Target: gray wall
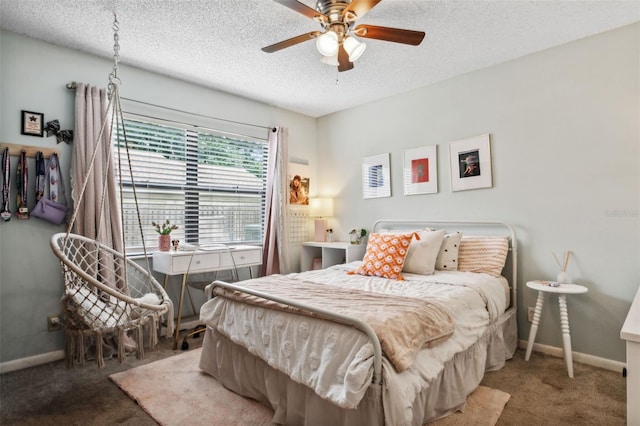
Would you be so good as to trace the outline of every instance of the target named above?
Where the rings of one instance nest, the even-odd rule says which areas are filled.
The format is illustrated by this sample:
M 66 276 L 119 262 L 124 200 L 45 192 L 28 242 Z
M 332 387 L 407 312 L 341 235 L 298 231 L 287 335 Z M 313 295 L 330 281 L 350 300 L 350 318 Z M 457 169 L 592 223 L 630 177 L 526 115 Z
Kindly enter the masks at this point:
M 576 282 L 589 288 L 589 293 L 567 298 L 574 351 L 618 361 L 625 361 L 624 343 L 619 338 L 620 329 L 640 281 L 640 194 L 639 77 L 640 25 L 634 25 L 477 71 L 435 85 L 318 119 L 322 142 L 318 166 L 321 195 L 336 195 L 336 217 L 331 225 L 343 239 L 350 228 L 369 227 L 377 218 L 488 219 L 502 220 L 515 225 L 520 240 L 519 335 L 526 340 L 529 332 L 525 307 L 535 306 L 535 292 L 524 287 L 527 280 L 555 278 L 558 268 L 551 252 L 574 251 L 568 270 Z M 452 192 L 450 184 L 448 142 L 485 133 L 490 133 L 494 186 L 490 189 Z M 402 181 L 403 150 L 428 145 L 438 145 L 439 194 L 404 196 Z M 391 154 L 392 198 L 362 199 L 360 169 L 362 158 L 387 152 Z M 557 297 L 545 305 L 537 342 L 562 348 Z
M 45 113 L 45 121 L 59 119 L 62 129 L 74 129 L 74 92 L 65 88 L 66 83 L 76 81 L 106 87 L 113 64 L 111 60 L 106 60 L 3 31 L 0 35 L 0 142 L 60 149 L 62 170 L 69 170 L 71 150 L 66 144 L 56 145 L 55 137 L 43 138 L 20 135 L 20 111 L 25 110 Z M 48 245 L 51 234 L 64 231 L 64 227 L 58 227 L 37 219 L 21 221 L 14 218 L 9 222 L 0 224 L 0 363 L 61 350 L 64 342 L 62 332 L 47 332 L 47 314 L 55 314 L 61 311 L 59 300 L 62 294 L 62 282 L 59 264 Z M 291 157 L 310 158 L 315 157 L 316 120 L 299 114 L 144 71 L 121 65 L 119 75 L 122 81 L 121 96 L 224 119 L 265 126 L 281 125 L 289 129 Z M 175 284 L 170 286 L 172 298 L 177 301 L 177 276 Z M 15 170 L 17 160 L 14 156 L 11 170 Z M 311 168 L 311 174 L 315 179 L 315 168 Z M 220 121 L 211 125 L 224 126 Z M 69 187 L 68 171 L 65 181 Z
M 524 308 L 535 304 L 535 294 L 523 286 L 528 279 L 553 278 L 558 271 L 551 253 L 575 252 L 569 270 L 575 281 L 590 288 L 588 294 L 568 298 L 574 351 L 623 362 L 625 357 L 619 331 L 640 281 L 640 176 L 637 165 L 639 154 L 639 77 L 640 25 L 635 25 L 478 71 L 399 96 L 327 116 L 318 120 L 124 66 L 121 70 L 122 96 L 224 118 L 268 126 L 277 124 L 290 128 L 290 157 L 308 160 L 318 195 L 336 195 L 336 216 L 330 223 L 341 240 L 351 228 L 369 227 L 378 218 L 500 219 L 515 225 L 520 238 L 520 337 L 527 339 L 529 327 Z M 58 265 L 47 244 L 50 235 L 63 229 L 35 220 L 23 222 L 0 223 L 0 363 L 62 349 L 62 333 L 46 331 L 46 315 L 58 312 L 62 285 Z M 112 62 L 4 32 L 0 35 L 0 142 L 51 147 L 56 146 L 53 138 L 42 139 L 20 135 L 20 109 L 45 112 L 45 120 L 59 119 L 63 128 L 73 128 L 73 96 L 64 85 L 73 80 L 105 86 Z M 448 141 L 486 133 L 491 133 L 494 188 L 451 193 L 449 181 Z M 402 185 L 402 150 L 427 145 L 438 145 L 439 194 L 404 196 Z M 391 152 L 392 198 L 362 200 L 360 166 L 363 157 Z M 556 299 L 546 305 L 537 342 L 561 348 Z M 60 145 L 62 166 L 68 169 L 70 148 Z M 321 149 L 315 148 L 318 135 L 323 136 Z

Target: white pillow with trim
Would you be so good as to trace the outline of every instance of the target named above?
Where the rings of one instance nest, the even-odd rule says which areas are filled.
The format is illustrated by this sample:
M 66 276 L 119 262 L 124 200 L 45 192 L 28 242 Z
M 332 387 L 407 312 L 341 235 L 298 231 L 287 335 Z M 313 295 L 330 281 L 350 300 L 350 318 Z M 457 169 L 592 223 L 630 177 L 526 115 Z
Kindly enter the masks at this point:
M 444 236 L 436 262 L 435 269 L 437 270 L 454 271 L 458 269 L 458 262 L 459 248 L 462 237 L 462 232 L 455 232 Z
M 427 275 L 432 275 L 435 270 L 435 265 L 445 234 L 445 230 L 431 231 L 419 231 L 420 240 L 414 238 L 411 243 L 409 249 L 403 268 L 403 272 Z

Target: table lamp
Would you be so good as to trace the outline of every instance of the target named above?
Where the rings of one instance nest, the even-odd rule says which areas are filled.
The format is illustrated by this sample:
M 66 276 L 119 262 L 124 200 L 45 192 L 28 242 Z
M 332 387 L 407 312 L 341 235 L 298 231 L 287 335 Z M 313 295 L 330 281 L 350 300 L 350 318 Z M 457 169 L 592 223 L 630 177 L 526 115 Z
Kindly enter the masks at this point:
M 324 218 L 333 216 L 333 198 L 311 198 L 309 202 L 310 212 L 310 216 L 315 218 L 314 224 L 315 230 L 315 236 L 314 241 L 321 242 L 325 242 L 326 240 L 327 220 Z

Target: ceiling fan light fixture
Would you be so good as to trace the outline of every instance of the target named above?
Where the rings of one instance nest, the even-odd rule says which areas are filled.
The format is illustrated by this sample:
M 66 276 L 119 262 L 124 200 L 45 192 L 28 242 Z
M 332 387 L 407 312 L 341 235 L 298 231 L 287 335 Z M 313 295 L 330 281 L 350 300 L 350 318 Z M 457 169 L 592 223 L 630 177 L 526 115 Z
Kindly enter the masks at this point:
M 354 62 L 363 54 L 366 48 L 366 44 L 358 41 L 355 37 L 349 36 L 344 39 L 343 44 L 344 47 L 349 56 L 349 61 Z
M 322 63 L 332 66 L 336 67 L 339 65 L 338 58 L 338 53 L 336 52 L 337 53 L 331 56 L 322 56 L 320 60 L 321 60 Z
M 330 57 L 336 54 L 338 50 L 339 46 L 338 39 L 338 35 L 332 31 L 328 31 L 318 37 L 316 42 L 316 46 L 318 50 L 322 55 Z

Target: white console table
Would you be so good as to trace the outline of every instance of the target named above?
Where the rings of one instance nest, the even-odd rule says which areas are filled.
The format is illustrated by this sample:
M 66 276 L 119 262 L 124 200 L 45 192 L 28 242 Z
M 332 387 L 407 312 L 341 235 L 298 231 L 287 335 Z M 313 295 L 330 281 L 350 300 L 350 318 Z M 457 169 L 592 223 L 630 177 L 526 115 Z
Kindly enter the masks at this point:
M 312 270 L 314 259 L 321 258 L 321 265 L 322 269 L 335 265 L 363 259 L 366 248 L 366 244 L 352 244 L 348 242 L 304 242 L 301 246 L 300 268 L 301 272 Z
M 627 375 L 626 379 L 627 385 L 627 425 L 640 425 L 640 406 L 637 401 L 640 401 L 640 289 L 639 287 L 620 333 L 621 338 L 626 341 L 626 363 Z
M 169 276 L 182 275 L 180 294 L 175 332 L 173 350 L 177 349 L 182 319 L 182 308 L 184 300 L 184 293 L 189 274 L 220 271 L 225 270 L 231 270 L 243 267 L 248 267 L 252 278 L 251 267 L 261 265 L 262 261 L 262 248 L 257 246 L 240 245 L 227 247 L 223 246 L 199 249 L 195 251 L 170 251 L 153 253 L 153 270 L 165 274 L 164 285 L 166 289 Z

